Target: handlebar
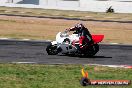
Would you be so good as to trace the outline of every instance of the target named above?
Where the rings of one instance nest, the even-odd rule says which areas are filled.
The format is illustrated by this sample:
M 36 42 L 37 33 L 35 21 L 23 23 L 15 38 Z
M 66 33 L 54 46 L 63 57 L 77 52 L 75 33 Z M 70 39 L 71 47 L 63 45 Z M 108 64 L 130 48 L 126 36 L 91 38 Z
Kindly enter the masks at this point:
M 61 32 L 60 37 L 68 37 L 69 35 L 67 31 L 63 31 L 65 32 Z

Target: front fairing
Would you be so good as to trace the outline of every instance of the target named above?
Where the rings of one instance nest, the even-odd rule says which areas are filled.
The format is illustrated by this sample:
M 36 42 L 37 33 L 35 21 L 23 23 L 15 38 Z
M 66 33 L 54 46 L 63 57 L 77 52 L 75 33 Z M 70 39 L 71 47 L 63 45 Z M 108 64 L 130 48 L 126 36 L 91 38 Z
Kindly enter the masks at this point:
M 56 36 L 56 41 L 57 43 L 61 43 L 62 44 L 64 40 L 64 39 L 69 38 L 69 35 L 67 34 L 64 35 L 62 32 L 59 32 Z

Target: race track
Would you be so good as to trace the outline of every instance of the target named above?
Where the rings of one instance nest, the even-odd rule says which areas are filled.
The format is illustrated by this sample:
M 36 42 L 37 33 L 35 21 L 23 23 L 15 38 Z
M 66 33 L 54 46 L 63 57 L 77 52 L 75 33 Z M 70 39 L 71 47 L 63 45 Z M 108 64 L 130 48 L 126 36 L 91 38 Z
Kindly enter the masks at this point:
M 101 44 L 100 46 L 100 50 L 96 56 L 92 57 L 82 57 L 84 58 L 77 57 L 73 57 L 61 55 L 56 55 L 50 56 L 52 55 L 47 55 L 46 51 L 45 50 L 48 43 L 49 42 L 41 41 L 32 41 L 8 40 L 0 40 L 0 63 L 7 63 L 26 62 L 34 63 L 45 64 L 95 64 L 112 65 L 132 65 L 132 46 L 130 45 L 115 45 Z

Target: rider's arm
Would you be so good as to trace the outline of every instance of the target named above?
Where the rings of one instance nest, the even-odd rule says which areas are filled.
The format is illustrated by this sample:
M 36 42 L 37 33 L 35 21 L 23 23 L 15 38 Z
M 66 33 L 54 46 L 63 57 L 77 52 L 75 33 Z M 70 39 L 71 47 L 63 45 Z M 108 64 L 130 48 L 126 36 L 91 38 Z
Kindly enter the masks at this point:
M 65 30 L 70 31 L 75 31 L 77 29 L 75 27 L 71 27 L 71 28 Z

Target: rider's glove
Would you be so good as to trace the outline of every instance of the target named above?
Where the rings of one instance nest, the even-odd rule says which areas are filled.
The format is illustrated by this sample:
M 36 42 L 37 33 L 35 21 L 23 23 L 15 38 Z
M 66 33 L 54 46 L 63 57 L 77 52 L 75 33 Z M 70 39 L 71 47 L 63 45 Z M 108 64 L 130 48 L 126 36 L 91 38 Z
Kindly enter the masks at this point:
M 65 31 L 66 33 L 70 31 L 71 30 L 67 29 Z

